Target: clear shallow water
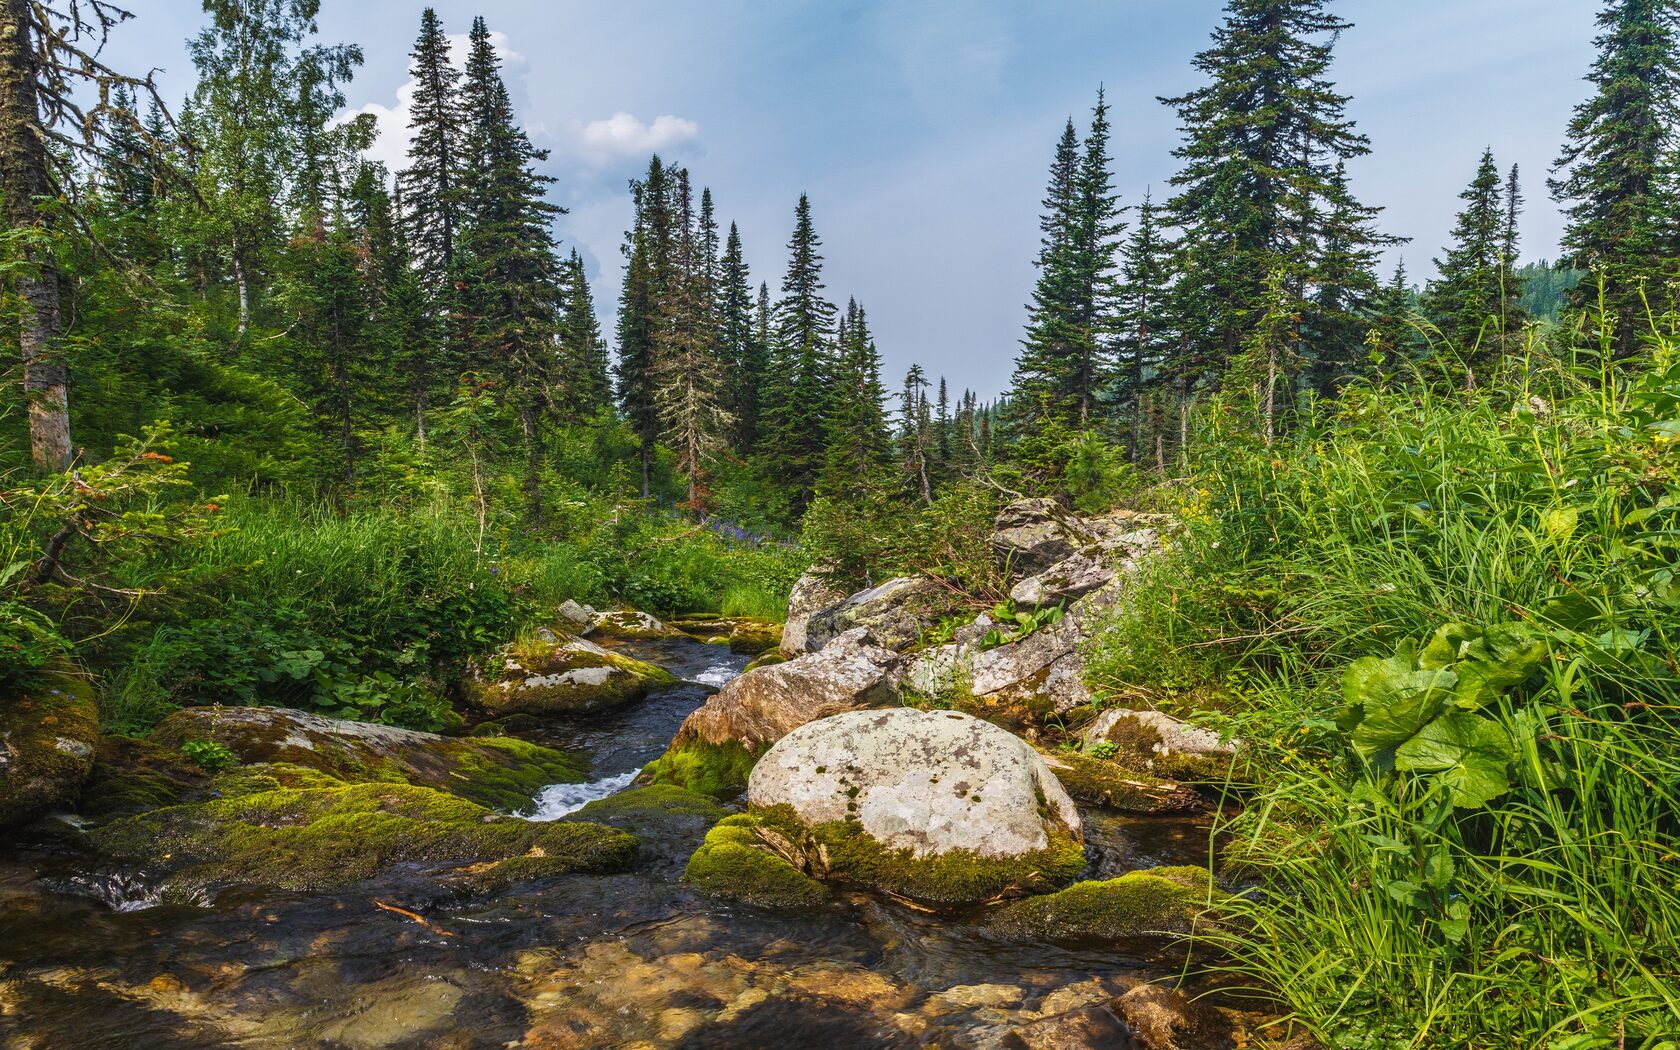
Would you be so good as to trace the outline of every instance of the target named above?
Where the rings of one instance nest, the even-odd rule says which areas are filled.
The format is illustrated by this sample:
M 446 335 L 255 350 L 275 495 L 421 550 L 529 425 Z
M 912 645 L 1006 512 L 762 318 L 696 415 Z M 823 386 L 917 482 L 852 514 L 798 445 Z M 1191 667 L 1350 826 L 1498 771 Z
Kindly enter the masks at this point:
M 682 865 L 706 829 L 697 820 L 643 836 L 643 857 L 633 873 L 605 877 L 573 876 L 521 886 L 489 898 L 460 896 L 418 869 L 400 870 L 342 892 L 312 895 L 237 889 L 185 903 L 157 901 L 143 873 L 80 871 L 70 858 L 0 847 L 0 1046 L 8 1050 L 251 1050 L 419 1048 L 442 1050 L 596 1050 L 600 1048 L 817 1048 L 931 1047 L 978 1050 L 1022 1046 L 1014 1033 L 1055 1014 L 1082 1009 L 1105 1035 L 1091 1045 L 1127 1050 L 1131 1044 L 1103 1003 L 1139 980 L 1171 974 L 1179 960 L 1146 946 L 1081 950 L 1005 941 L 988 931 L 986 910 L 962 917 L 935 917 L 862 893 L 838 890 L 831 904 L 802 915 L 773 914 L 698 897 L 679 881 Z M 699 677 L 737 672 L 748 658 L 678 638 L 625 647 L 689 680 L 607 719 L 545 725 L 535 737 L 590 753 L 597 779 L 569 791 L 606 793 L 662 750 L 683 718 L 712 691 Z M 1206 823 L 1086 813 L 1093 876 L 1105 877 L 1138 867 L 1206 861 Z M 557 789 L 541 805 L 563 808 L 576 800 Z M 421 923 L 374 901 L 424 916 Z

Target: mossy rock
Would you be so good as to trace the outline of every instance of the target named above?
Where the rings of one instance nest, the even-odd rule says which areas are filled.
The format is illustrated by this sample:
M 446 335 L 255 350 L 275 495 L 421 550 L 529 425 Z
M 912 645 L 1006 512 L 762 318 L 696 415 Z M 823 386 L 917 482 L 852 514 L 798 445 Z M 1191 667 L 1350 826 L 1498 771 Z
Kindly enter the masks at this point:
M 1198 918 L 1207 911 L 1213 891 L 1210 872 L 1200 867 L 1184 866 L 1135 871 L 1111 880 L 1081 882 L 1058 892 L 1010 904 L 995 918 L 993 929 L 1013 936 L 1066 944 L 1103 944 L 1149 937 L 1175 937 L 1191 933 Z
M 891 849 L 872 838 L 854 821 L 836 820 L 805 827 L 790 806 L 779 805 L 754 809 L 739 823 L 801 870 L 818 879 L 837 879 L 858 884 L 923 907 L 956 908 L 1051 890 L 1076 878 L 1088 865 L 1083 844 L 1061 827 L 1047 828 L 1049 841 L 1043 849 L 1009 857 L 987 857 L 968 849 L 921 856 L 908 849 Z
M 517 713 L 541 715 L 590 713 L 617 709 L 643 699 L 656 688 L 677 683 L 676 677 L 662 669 L 578 638 L 559 638 L 510 649 L 499 658 L 500 672 L 467 682 L 467 692 L 472 702 L 495 718 Z
M 91 774 L 82 787 L 76 811 L 82 816 L 101 821 L 148 811 L 177 803 L 205 790 L 210 778 L 205 772 L 179 752 L 144 739 L 109 737 L 100 741 Z
M 465 866 L 522 857 L 541 857 L 555 862 L 544 867 L 549 875 L 564 870 L 606 873 L 625 870 L 633 861 L 638 844 L 633 836 L 616 829 L 584 823 L 541 823 L 503 816 L 451 794 L 407 784 L 342 784 L 317 771 L 283 765 L 247 768 L 216 781 L 232 792 L 219 799 L 173 806 L 114 822 L 91 833 L 92 846 L 110 857 L 165 872 L 174 880 L 201 885 L 250 884 L 304 891 L 333 889 L 378 875 L 404 862 Z M 311 786 L 276 786 L 289 780 Z
M 774 650 L 781 644 L 783 629 L 781 624 L 768 621 L 738 619 L 733 621 L 728 637 L 728 644 L 733 652 L 757 655 Z
M 743 674 L 762 668 L 787 662 L 788 658 L 786 654 L 778 649 L 772 649 L 760 654 L 745 667 Z
M 1246 762 L 1234 747 L 1218 744 L 1217 734 L 1153 711 L 1131 711 L 1112 709 L 1101 713 L 1085 735 L 1087 748 L 1103 742 L 1113 745 L 1112 760 L 1119 765 L 1174 780 L 1207 783 L 1241 782 L 1247 777 Z M 1189 740 L 1178 741 L 1178 747 L 1163 734 L 1162 726 L 1170 727 L 1171 735 L 1185 734 Z M 1199 746 L 1184 746 L 1192 740 Z
M 1045 762 L 1071 796 L 1080 802 L 1123 812 L 1149 814 L 1194 812 L 1205 808 L 1206 802 L 1194 789 L 1172 781 L 1136 773 L 1109 761 L 1072 751 L 1043 751 Z
M 599 613 L 587 633 L 625 640 L 649 640 L 681 636 L 682 632 L 666 624 L 649 614 L 636 610 L 616 610 Z
M 93 768 L 99 728 L 99 712 L 88 681 L 67 672 L 45 674 L 17 694 L 0 700 L 0 827 L 19 826 L 58 807 L 71 805 Z
M 711 896 L 771 909 L 798 910 L 817 907 L 831 899 L 823 885 L 780 856 L 771 852 L 757 833 L 760 823 L 755 817 L 743 814 L 726 818 L 711 830 L 687 863 L 684 880 L 701 892 Z
M 349 783 L 403 783 L 440 789 L 492 809 L 515 812 L 528 808 L 543 787 L 557 783 L 577 783 L 586 779 L 586 764 L 570 755 L 514 738 L 486 736 L 447 737 L 375 724 L 342 720 L 281 708 L 190 708 L 172 714 L 152 731 L 151 740 L 173 750 L 192 739 L 220 742 L 245 763 L 283 763 L 317 770 Z
M 638 861 L 638 870 L 651 870 L 656 874 L 673 877 L 681 873 L 684 864 L 708 830 L 729 812 L 714 798 L 667 783 L 629 789 L 589 803 L 569 816 L 567 820 L 588 821 L 622 829 L 637 837 L 644 847 Z
M 644 769 L 640 780 L 645 783 L 673 785 L 721 799 L 733 798 L 745 790 L 748 777 L 760 756 L 734 740 L 715 745 L 700 739 L 691 739 L 671 746 L 664 755 L 650 763 Z

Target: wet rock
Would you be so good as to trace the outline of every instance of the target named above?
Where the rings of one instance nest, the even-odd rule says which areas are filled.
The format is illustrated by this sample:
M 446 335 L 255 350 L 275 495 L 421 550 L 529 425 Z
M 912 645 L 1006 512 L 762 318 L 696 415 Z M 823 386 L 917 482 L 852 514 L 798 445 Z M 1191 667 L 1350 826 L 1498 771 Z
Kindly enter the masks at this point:
M 529 806 L 534 796 L 548 784 L 582 782 L 586 771 L 575 759 L 557 751 L 507 737 L 454 738 L 370 723 L 341 720 L 283 708 L 255 707 L 200 707 L 175 712 L 153 729 L 151 741 L 175 751 L 188 741 L 215 741 L 227 747 L 245 763 L 287 763 L 320 771 L 347 782 L 397 782 L 443 790 L 491 808 L 516 811 Z
M 681 632 L 667 625 L 648 613 L 631 609 L 598 613 L 590 627 L 588 633 L 614 638 L 631 640 L 665 638 L 680 636 Z
M 773 622 L 748 619 L 732 620 L 727 642 L 733 652 L 756 655 L 777 650 L 782 642 L 783 626 Z
M 794 585 L 790 594 L 788 613 L 781 640 L 781 649 L 793 657 L 808 652 L 807 627 L 812 614 L 831 607 L 843 601 L 849 592 L 827 579 L 820 567 L 814 567 L 802 575 Z
M 19 825 L 72 802 L 93 767 L 98 735 L 98 711 L 88 682 L 68 673 L 43 674 L 37 682 L 0 701 L 0 827 Z
M 754 768 L 747 788 L 752 817 L 761 822 L 759 836 L 813 877 L 836 876 L 927 905 L 958 905 L 1045 890 L 1074 876 L 1085 864 L 1078 810 L 1034 750 L 1008 732 L 965 714 L 898 709 L 844 713 L 809 724 L 785 735 Z
M 1072 945 L 1108 944 L 1148 937 L 1173 937 L 1189 933 L 1210 902 L 1211 878 L 1206 869 L 1186 866 L 1131 872 L 1111 880 L 1081 882 L 1057 892 L 1010 904 L 994 917 L 993 929 L 1010 936 Z
M 551 641 L 537 640 L 508 648 L 495 663 L 499 671 L 475 674 L 467 684 L 470 699 L 494 717 L 517 713 L 541 714 L 584 713 L 615 709 L 643 699 L 655 688 L 676 682 L 673 676 L 659 668 L 609 650 L 581 638 L 558 636 Z
M 1113 1010 L 1105 1006 L 1091 1006 L 1044 1018 L 1013 1027 L 1010 1033 L 1014 1041 L 1002 1044 L 1014 1050 L 1106 1050 L 1127 1045 L 1128 1030 Z
M 1083 738 L 1087 750 L 1107 743 L 1114 746 L 1113 758 L 1118 764 L 1158 775 L 1189 780 L 1224 780 L 1229 776 L 1238 747 L 1236 741 L 1224 741 L 1217 732 L 1182 721 L 1160 712 L 1111 709 L 1102 712 L 1084 731 Z
M 1134 773 L 1112 762 L 1073 752 L 1061 751 L 1045 751 L 1042 757 L 1072 798 L 1081 802 L 1124 812 L 1148 814 L 1190 813 L 1206 809 L 1206 803 L 1193 788 L 1173 781 Z
M 536 859 L 545 874 L 573 871 L 612 872 L 625 870 L 636 856 L 637 840 L 618 829 L 572 822 L 538 823 L 499 815 L 453 795 L 407 784 L 347 784 L 302 766 L 253 766 L 215 779 L 222 798 L 173 806 L 116 821 L 92 832 L 89 841 L 103 855 L 168 875 L 168 887 L 252 884 L 295 890 L 325 890 L 380 875 L 400 864 L 417 862 L 457 868 L 518 860 L 527 872 Z M 492 865 L 471 872 L 495 882 L 499 876 Z
M 1152 983 L 1132 989 L 1118 999 L 1116 1005 L 1131 1030 L 1133 1038 L 1142 1050 L 1227 1050 L 1236 1046 L 1232 1025 L 1214 1008 L 1191 999 L 1181 991 Z
M 670 785 L 655 785 L 630 789 L 589 803 L 569 816 L 568 820 L 597 823 L 620 829 L 634 835 L 642 844 L 637 863 L 638 870 L 673 878 L 681 874 L 685 864 L 711 827 L 728 814 L 714 798 Z
M 647 767 L 646 776 L 653 782 L 674 783 L 711 794 L 738 793 L 756 757 L 783 736 L 806 723 L 845 711 L 896 703 L 903 660 L 896 654 L 873 644 L 866 631 L 860 629 L 843 635 L 821 651 L 745 673 L 731 681 L 685 720 L 666 754 Z
M 108 737 L 99 742 L 91 775 L 84 784 L 75 807 L 77 815 L 97 821 L 149 811 L 184 800 L 202 790 L 209 778 L 205 772 L 175 749 L 167 748 L 148 740 L 124 737 Z
M 860 628 L 867 629 L 879 645 L 896 650 L 906 649 L 919 639 L 924 629 L 936 622 L 949 608 L 950 602 L 945 589 L 928 577 L 897 577 L 870 589 L 851 595 L 838 604 L 811 614 L 806 629 L 805 649 L 818 652 L 841 634 Z
M 759 822 L 746 814 L 725 819 L 712 829 L 689 860 L 684 875 L 685 881 L 708 895 L 774 909 L 809 909 L 820 905 L 829 898 L 823 885 L 805 874 L 784 857 L 767 848 L 768 843 L 758 836 Z
M 587 632 L 600 614 L 595 609 L 587 605 L 568 599 L 555 609 L 555 617 L 556 623 L 569 633 L 580 634 Z
M 991 983 L 992 984 L 960 985 L 932 995 L 924 1006 L 925 1012 L 935 1015 L 970 1009 L 1012 1007 L 1020 1003 L 1024 997 L 1023 989 L 1014 985 Z

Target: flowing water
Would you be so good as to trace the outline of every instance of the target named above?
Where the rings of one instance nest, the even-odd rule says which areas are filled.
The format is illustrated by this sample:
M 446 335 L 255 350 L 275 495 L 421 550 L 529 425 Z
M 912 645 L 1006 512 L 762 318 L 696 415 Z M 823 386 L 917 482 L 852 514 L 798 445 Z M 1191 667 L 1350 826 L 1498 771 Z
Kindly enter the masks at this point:
M 804 915 L 773 914 L 698 897 L 679 881 L 683 862 L 705 831 L 704 819 L 672 821 L 644 838 L 644 857 L 631 874 L 553 878 L 484 898 L 455 897 L 420 870 L 400 870 L 340 893 L 308 895 L 258 890 L 228 891 L 192 904 L 159 904 L 133 875 L 78 873 L 47 853 L 0 849 L 0 1047 L 4 1050 L 171 1050 L 320 1048 L 324 1050 L 663 1047 L 728 1050 L 917 1047 L 1131 1046 L 1105 1002 L 1140 980 L 1171 972 L 1175 960 L 1149 951 L 1076 950 L 1006 941 L 989 933 L 983 914 L 940 918 L 861 893 L 838 892 L 833 904 Z M 746 662 L 721 648 L 678 639 L 626 647 L 687 680 L 612 718 L 548 725 L 532 737 L 588 751 L 595 762 L 592 783 L 549 788 L 534 804 L 538 819 L 551 819 L 627 785 L 636 768 L 662 750 L 684 716 Z M 1207 827 L 1202 821 L 1145 819 L 1086 813 L 1093 876 L 1206 859 Z M 1024 1042 L 1021 1032 L 1074 1017 L 1081 1042 Z

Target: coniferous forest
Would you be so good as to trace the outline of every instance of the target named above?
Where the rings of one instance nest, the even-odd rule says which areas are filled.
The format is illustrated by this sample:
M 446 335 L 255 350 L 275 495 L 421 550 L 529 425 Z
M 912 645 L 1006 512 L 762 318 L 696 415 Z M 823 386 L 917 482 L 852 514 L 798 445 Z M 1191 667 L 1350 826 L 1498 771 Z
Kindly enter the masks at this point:
M 825 257 L 825 199 L 786 186 L 784 244 L 745 244 L 731 189 L 664 152 L 638 162 L 619 254 L 599 268 L 557 232 L 572 190 L 517 112 L 492 22 L 408 10 L 408 150 L 397 167 L 372 159 L 378 121 L 346 103 L 365 54 L 320 32 L 321 0 L 203 0 L 185 98 L 105 48 L 148 15 L 101 0 L 0 0 L 0 312 L 14 340 L 0 399 L 0 1039 L 20 1047 L 868 1047 L 1680 1049 L 1680 36 L 1680 1 L 1599 0 L 1584 78 L 1548 169 L 1516 165 L 1495 126 L 1479 154 L 1414 158 L 1462 185 L 1439 245 L 1398 237 L 1354 174 L 1380 153 L 1337 81 L 1337 48 L 1357 30 L 1334 0 L 1226 0 L 1181 95 L 1124 99 L 1098 85 L 1042 134 L 1043 196 L 993 203 L 1039 222 L 1007 390 L 882 361 L 898 341 Z M 1178 127 L 1170 182 L 1134 196 L 1117 175 L 1139 108 L 1164 107 Z M 1563 216 L 1559 245 L 1524 244 L 1525 218 L 1539 201 Z

